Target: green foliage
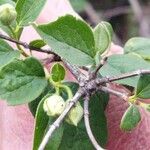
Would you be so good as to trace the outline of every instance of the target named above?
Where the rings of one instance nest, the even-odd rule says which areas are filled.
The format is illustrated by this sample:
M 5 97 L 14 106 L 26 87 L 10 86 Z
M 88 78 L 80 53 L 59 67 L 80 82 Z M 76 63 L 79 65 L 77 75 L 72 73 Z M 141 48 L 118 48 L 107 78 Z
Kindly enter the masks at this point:
M 94 33 L 95 45 L 96 51 L 100 52 L 98 53 L 101 54 L 108 48 L 109 48 L 110 44 L 111 44 L 113 31 L 112 26 L 107 22 L 102 22 L 98 24 L 94 29 Z
M 83 21 L 75 18 L 75 17 L 68 15 L 67 16 L 61 17 L 56 21 L 52 23 L 45 25 L 41 25 L 37 27 L 36 28 L 36 29 L 40 35 L 53 50 L 56 53 L 60 56 L 68 61 L 73 64 L 80 65 L 86 65 L 93 64 L 94 61 L 93 58 L 95 56 L 96 52 L 94 49 L 95 48 L 94 37 L 91 28 Z
M 19 51 L 13 51 L 15 50 L 4 41 L 5 40 L 0 39 L 0 68 L 1 68 L 6 65 L 10 62 L 15 58 L 19 58 L 20 54 Z
M 33 150 L 37 150 L 43 138 L 49 127 L 65 108 L 67 103 L 77 91 L 79 87 L 78 83 L 66 82 L 64 81 L 66 72 L 64 68 L 60 63 L 56 63 L 52 66 L 48 82 L 45 76 L 44 67 L 37 59 L 28 56 L 22 47 L 17 44 L 18 51 L 13 49 L 8 43 L 0 39 L 0 98 L 7 100 L 9 105 L 16 105 L 28 103 L 30 110 L 35 118 L 35 128 L 34 135 Z M 98 65 L 105 51 L 109 49 L 111 45 L 113 30 L 111 26 L 108 22 L 101 22 L 93 29 L 86 23 L 82 19 L 78 19 L 70 15 L 66 15 L 51 23 L 40 25 L 33 25 L 41 37 L 43 39 L 38 39 L 30 42 L 28 46 L 32 47 L 41 48 L 47 45 L 53 49 L 51 50 L 62 58 L 72 64 L 80 66 L 88 66 L 90 71 L 94 71 L 96 65 Z M 94 149 L 88 137 L 83 119 L 83 101 L 81 101 L 81 106 L 79 102 L 70 110 L 75 110 L 73 113 L 69 112 L 61 125 L 53 134 L 45 149 L 58 150 L 82 150 L 84 149 L 89 150 Z M 129 40 L 124 46 L 125 54 L 123 55 L 115 55 L 108 57 L 107 61 L 100 70 L 96 77 L 109 76 L 118 76 L 125 73 L 142 69 L 150 69 L 149 56 L 150 41 L 149 39 L 137 37 Z M 134 87 L 136 90 L 134 95 L 129 98 L 130 105 L 124 114 L 121 121 L 120 128 L 125 131 L 131 131 L 140 122 L 141 118 L 139 108 L 135 102 L 139 98 L 146 99 L 150 98 L 150 75 L 143 75 L 139 77 L 133 77 L 117 81 L 115 82 Z M 105 114 L 105 109 L 108 103 L 109 95 L 103 92 L 92 91 L 88 91 L 90 95 L 89 108 L 90 116 L 90 123 L 91 129 L 98 143 L 103 147 L 106 146 L 108 133 L 107 132 L 107 122 Z M 12 38 L 18 41 L 23 29 L 35 21 L 44 5 L 47 0 L 18 0 L 16 3 L 17 18 L 11 26 L 0 24 L 0 28 L 8 34 Z M 83 0 L 78 3 L 78 9 L 83 10 L 87 1 Z M 150 110 L 150 106 L 143 103 L 139 100 L 139 105 L 145 109 Z M 6 3 L 12 3 L 15 7 L 15 3 L 10 0 L 1 0 L 0 5 Z M 63 102 L 58 106 L 61 106 L 58 112 L 55 106 L 59 101 Z M 53 95 L 55 99 L 50 99 L 48 104 L 47 98 Z M 52 106 L 51 113 L 55 112 L 55 115 L 50 115 L 50 106 Z M 69 117 L 71 124 L 66 123 Z M 44 107 L 45 111 L 43 109 L 43 104 L 49 107 Z M 77 0 L 72 2 L 77 4 Z M 77 110 L 75 106 L 80 106 Z
M 33 22 L 38 16 L 44 5 L 46 1 L 47 0 L 18 0 L 16 5 L 17 17 L 17 22 L 19 26 L 26 26 Z
M 73 150 L 82 150 L 84 149 L 89 150 L 93 149 L 93 147 L 88 138 L 88 136 L 86 132 L 83 120 L 82 120 L 77 127 L 69 125 L 70 124 L 65 124 L 64 134 L 63 135 L 61 143 L 59 147 L 59 150 L 68 150 L 66 149 Z
M 46 44 L 43 40 L 39 39 L 35 40 L 34 40 L 29 43 L 29 46 L 33 47 L 40 48 L 44 47 Z
M 60 64 L 59 63 L 55 63 L 52 68 L 51 71 L 51 76 L 53 81 L 55 82 L 59 82 L 63 80 L 64 80 L 65 76 L 65 71 L 64 67 Z
M 44 71 L 39 61 L 34 58 L 30 57 L 32 58 L 27 58 L 27 59 L 23 61 L 21 60 L 17 60 L 17 59 L 13 61 L 1 69 L 0 74 L 0 98 L 5 99 L 7 100 L 8 104 L 13 105 L 21 104 L 29 102 L 33 100 L 39 96 L 43 91 L 47 85 L 47 80 L 46 82 Z
M 129 108 L 127 109 L 123 116 L 121 120 L 120 128 L 125 131 L 130 131 L 137 126 L 141 119 L 141 114 L 140 116 L 139 108 L 135 105 L 130 104 Z
M 146 59 L 150 59 L 150 50 L 149 52 L 150 46 L 150 39 L 146 38 L 138 37 L 134 37 L 136 38 L 132 38 L 126 43 L 124 49 L 126 54 L 127 53 L 132 53 L 138 55 L 138 56 L 143 58 Z
M 146 99 L 150 98 L 150 75 L 141 75 L 141 76 L 138 82 L 135 96 L 136 97 L 144 99 Z
M 90 99 L 90 105 L 89 103 L 90 109 L 89 108 L 90 116 L 90 122 L 92 130 L 94 135 L 98 141 L 100 145 L 104 147 L 106 145 L 107 141 L 108 134 L 107 129 L 107 122 L 105 114 L 105 112 L 104 112 L 106 107 L 108 103 L 109 98 L 108 94 L 102 92 L 100 93 L 97 92 L 97 93 L 93 95 Z

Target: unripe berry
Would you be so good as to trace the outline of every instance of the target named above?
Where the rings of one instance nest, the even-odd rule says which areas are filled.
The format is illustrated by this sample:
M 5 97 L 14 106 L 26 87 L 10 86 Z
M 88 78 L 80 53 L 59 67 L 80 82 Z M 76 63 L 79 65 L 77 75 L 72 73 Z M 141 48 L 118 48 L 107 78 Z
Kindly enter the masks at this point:
M 0 6 L 0 20 L 3 25 L 7 26 L 11 24 L 12 24 L 12 22 L 16 19 L 17 15 L 17 13 L 15 9 L 16 8 L 9 4 L 4 4 Z
M 47 112 L 47 115 L 52 116 L 59 116 L 63 111 L 65 107 L 65 102 L 61 96 L 55 94 L 51 96 L 46 99 L 45 100 L 43 106 L 44 111 Z
M 77 104 L 71 109 L 67 115 L 66 119 L 65 119 L 67 123 L 77 126 L 78 122 L 79 123 L 83 116 L 83 109 L 79 102 L 77 102 Z M 69 101 L 68 99 L 66 103 L 69 103 L 70 99 Z

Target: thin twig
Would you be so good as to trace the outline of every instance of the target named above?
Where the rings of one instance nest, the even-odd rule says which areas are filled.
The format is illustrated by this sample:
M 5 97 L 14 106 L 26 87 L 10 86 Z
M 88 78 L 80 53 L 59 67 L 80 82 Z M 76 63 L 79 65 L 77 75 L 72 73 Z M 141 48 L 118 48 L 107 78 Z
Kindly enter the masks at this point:
M 104 150 L 104 149 L 100 147 L 100 146 L 96 140 L 93 134 L 90 126 L 89 115 L 89 96 L 86 96 L 84 100 L 84 120 L 87 133 L 91 142 L 95 148 L 97 150 Z
M 80 69 L 81 69 L 88 72 L 89 70 L 89 68 L 85 66 L 81 66 Z
M 43 139 L 43 141 L 42 141 L 38 150 L 44 150 L 45 147 L 48 142 L 52 136 L 53 132 L 58 128 L 63 121 L 66 116 L 70 110 L 76 103 L 84 93 L 81 89 L 79 90 L 78 91 L 70 102 L 70 104 L 69 102 L 62 114 L 57 118 L 55 122 L 51 125 L 50 126 L 48 131 Z
M 34 50 L 40 52 L 51 54 L 57 55 L 50 49 L 43 49 L 31 46 L 25 42 L 19 41 L 11 38 L 7 36 L 0 33 L 0 38 L 1 38 L 8 41 L 18 44 L 22 46 L 27 49 Z
M 107 57 L 103 57 L 99 64 L 97 66 L 95 70 L 94 71 L 93 73 L 92 71 L 92 76 L 95 78 L 98 72 L 102 66 L 103 66 L 107 59 Z
M 55 55 L 50 55 L 52 56 L 42 59 L 40 59 L 40 61 L 43 65 L 47 65 L 57 61 L 61 61 L 60 57 L 59 57 Z
M 150 74 L 150 70 L 146 70 L 142 69 L 140 70 L 134 71 L 129 73 L 125 73 L 118 76 L 110 77 L 105 77 L 100 79 L 98 78 L 96 79 L 96 83 L 99 85 L 103 84 L 101 83 L 106 83 L 115 81 L 128 78 L 131 77 L 132 77 L 145 74 Z
M 115 90 L 109 88 L 104 86 L 101 86 L 97 89 L 107 93 L 112 94 L 121 98 L 126 101 L 128 100 L 128 95 Z

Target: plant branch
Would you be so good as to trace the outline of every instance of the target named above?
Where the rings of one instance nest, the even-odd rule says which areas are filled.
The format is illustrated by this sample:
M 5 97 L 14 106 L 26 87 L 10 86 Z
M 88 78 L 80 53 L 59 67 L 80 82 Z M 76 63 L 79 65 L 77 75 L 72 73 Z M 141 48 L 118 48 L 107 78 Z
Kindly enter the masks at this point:
M 91 142 L 95 148 L 97 150 L 104 150 L 104 149 L 100 147 L 100 146 L 96 140 L 93 134 L 90 126 L 89 115 L 89 96 L 86 96 L 84 100 L 84 120 L 87 133 Z
M 78 91 L 74 96 L 70 102 L 69 104 L 68 102 L 68 104 L 63 112 L 56 120 L 53 124 L 49 126 L 49 130 L 48 131 L 43 139 L 43 141 L 42 141 L 38 150 L 44 150 L 45 147 L 48 142 L 52 136 L 53 132 L 58 128 L 63 121 L 66 116 L 70 110 L 77 102 L 84 93 L 84 91 L 80 89 Z
M 99 79 L 101 78 L 97 78 L 96 80 L 96 84 L 98 85 L 101 85 L 102 83 L 106 83 L 115 81 L 128 78 L 130 77 L 134 77 L 140 75 L 146 74 L 150 74 L 150 70 L 146 70 L 142 69 L 140 70 L 135 71 L 128 73 L 122 74 L 118 76 L 110 77 L 106 77 Z
M 126 101 L 128 100 L 128 95 L 117 91 L 104 86 L 100 86 L 99 88 L 98 86 L 98 90 L 100 90 L 107 93 L 117 96 L 121 98 Z
M 52 56 L 42 59 L 40 59 L 40 61 L 43 65 L 47 65 L 56 61 L 61 61 L 60 57 L 56 55 L 50 55 Z
M 40 52 L 49 53 L 47 54 L 52 54 L 57 55 L 50 49 L 43 49 L 31 46 L 25 42 L 19 41 L 11 38 L 7 36 L 0 33 L 0 38 L 1 38 L 8 41 L 18 44 L 22 46 L 27 49 L 34 50 Z
M 102 66 L 103 66 L 107 59 L 107 57 L 103 57 L 99 64 L 97 66 L 95 70 L 94 71 L 93 73 L 92 71 L 92 76 L 95 78 L 96 77 L 98 72 Z
M 80 69 L 81 69 L 88 72 L 89 70 L 89 68 L 85 66 L 81 66 Z

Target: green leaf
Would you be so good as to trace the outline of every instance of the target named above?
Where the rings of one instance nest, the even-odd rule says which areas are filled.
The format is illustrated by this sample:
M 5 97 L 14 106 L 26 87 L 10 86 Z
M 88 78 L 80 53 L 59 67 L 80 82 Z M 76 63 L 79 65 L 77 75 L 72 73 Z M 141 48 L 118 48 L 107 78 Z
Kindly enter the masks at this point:
M 59 63 L 55 63 L 52 67 L 51 72 L 51 76 L 53 81 L 55 82 L 59 82 L 63 80 L 64 80 L 65 76 L 65 71 L 64 67 L 60 64 Z
M 150 69 L 150 64 L 141 58 L 135 55 L 129 54 L 125 54 L 127 55 L 113 55 L 109 57 L 106 64 L 101 68 L 100 72 L 102 75 L 103 76 L 117 76 L 124 73 L 135 71 L 139 69 Z M 139 77 L 130 77 L 132 78 L 124 79 L 117 81 L 117 83 L 121 83 L 122 84 L 131 86 L 136 87 L 137 85 L 137 84 Z
M 47 115 L 44 111 L 43 108 L 43 104 L 45 99 L 51 95 L 52 94 L 49 94 L 45 96 L 41 101 L 38 106 L 36 114 L 35 124 L 34 139 L 33 146 L 33 150 L 37 150 L 39 148 L 40 144 L 41 143 L 44 136 L 50 124 L 52 124 L 54 120 L 55 119 L 48 116 Z M 61 125 L 54 133 L 52 138 L 48 143 L 45 149 L 45 150 L 49 150 L 49 149 L 53 150 L 57 150 L 61 141 L 61 140 L 63 133 L 64 127 Z
M 111 24 L 110 24 L 107 22 L 103 22 L 99 23 L 95 28 L 94 31 L 94 35 L 95 43 L 96 51 L 99 51 L 101 55 L 110 45 L 112 40 L 113 30 Z
M 150 98 L 150 75 L 141 75 L 137 85 L 137 87 L 136 91 L 135 96 L 139 98 L 146 99 Z
M 124 114 L 121 120 L 120 128 L 125 131 L 130 131 L 137 126 L 141 119 L 141 116 L 139 110 L 137 106 L 133 104 L 132 106 L 131 104 Z
M 90 99 L 90 105 L 89 103 L 90 110 L 89 108 L 90 116 L 90 122 L 92 131 L 99 144 L 104 147 L 106 145 L 107 141 L 108 134 L 107 129 L 107 122 L 105 114 L 105 112 L 104 112 L 106 107 L 108 103 L 109 98 L 108 94 L 101 92 L 102 93 L 97 93 L 93 95 Z
M 40 95 L 44 90 L 47 85 L 47 81 L 45 78 L 45 74 L 42 66 L 39 61 L 34 58 L 30 57 L 32 58 L 27 58 L 27 59 L 23 61 L 21 60 L 17 60 L 17 59 L 13 61 L 4 67 L 2 69 L 0 72 L 0 98 L 5 99 L 7 100 L 8 104 L 12 105 L 16 105 L 30 102 L 32 101 Z
M 46 44 L 43 40 L 39 39 L 35 40 L 34 40 L 29 43 L 29 46 L 33 47 L 40 48 L 44 47 Z
M 46 1 L 47 0 L 18 0 L 16 5 L 17 17 L 17 21 L 19 26 L 26 26 L 30 24 L 31 22 L 35 21 L 43 7 Z
M 44 100 L 49 96 L 51 95 L 48 95 L 46 96 L 42 99 L 38 105 L 36 114 L 35 118 L 34 137 L 33 146 L 33 150 L 37 150 L 44 136 L 46 128 L 48 124 L 49 120 L 49 116 L 44 112 L 43 107 Z
M 133 53 L 138 55 L 144 58 L 145 59 L 150 59 L 150 39 L 146 38 L 138 37 L 134 37 L 136 38 L 133 38 L 127 41 L 127 44 L 126 42 L 124 49 L 126 54 L 127 53 Z
M 37 27 L 35 27 L 38 32 L 40 35 L 44 40 L 53 50 L 56 53 L 60 56 L 68 61 L 73 64 L 80 65 L 90 65 L 94 63 L 94 61 L 93 59 L 96 53 L 96 51 L 94 49 L 95 45 L 94 41 L 94 37 L 91 28 L 83 21 L 75 18 L 75 17 L 68 15 L 67 16 L 61 17 L 56 21 L 52 23 L 44 25 L 41 25 Z
M 89 140 L 88 136 L 86 132 L 85 126 L 84 125 L 84 121 L 82 120 L 78 125 L 77 127 L 76 127 L 72 125 L 70 125 L 66 123 L 64 124 L 65 126 L 64 132 L 61 143 L 59 147 L 59 150 L 84 150 L 82 149 L 88 150 L 92 150 L 94 149 L 90 141 Z
M 10 62 L 15 58 L 19 58 L 20 54 L 19 51 L 14 51 L 14 49 L 10 46 L 8 46 L 10 45 L 6 43 L 8 42 L 3 41 L 5 40 L 0 39 L 0 68 L 2 68 L 2 67 Z

